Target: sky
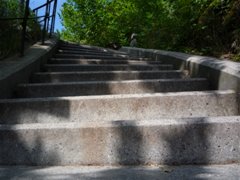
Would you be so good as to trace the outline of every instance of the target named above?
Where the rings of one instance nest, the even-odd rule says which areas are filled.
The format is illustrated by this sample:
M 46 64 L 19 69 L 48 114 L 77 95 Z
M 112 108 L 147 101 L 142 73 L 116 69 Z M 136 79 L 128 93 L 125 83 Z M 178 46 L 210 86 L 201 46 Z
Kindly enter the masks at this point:
M 67 1 L 65 0 L 58 0 L 57 9 L 56 19 L 55 26 L 55 31 L 58 30 L 62 30 L 63 28 L 61 24 L 60 19 L 58 13 L 60 13 L 60 10 L 63 3 Z M 30 0 L 30 8 L 33 9 L 47 2 L 45 1 L 47 0 Z M 45 14 L 44 13 L 45 9 L 43 7 L 40 11 L 39 9 L 38 15 L 40 16 Z

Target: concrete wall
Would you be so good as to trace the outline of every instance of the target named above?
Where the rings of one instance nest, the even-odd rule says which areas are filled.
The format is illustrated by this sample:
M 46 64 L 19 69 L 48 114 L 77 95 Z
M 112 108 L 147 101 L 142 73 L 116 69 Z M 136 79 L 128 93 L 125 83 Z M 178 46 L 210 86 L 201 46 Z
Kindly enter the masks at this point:
M 40 43 L 37 43 L 32 46 L 25 52 L 25 56 L 20 58 L 19 56 L 12 57 L 3 61 L 0 61 L 0 99 L 2 99 L 11 98 L 14 92 L 13 91 L 18 83 L 22 83 L 27 82 L 29 81 L 29 77 L 35 72 L 40 70 L 41 66 L 42 65 L 47 62 L 47 61 L 52 55 L 56 50 L 58 45 L 59 40 L 55 39 L 51 39 L 47 41 L 46 41 L 45 45 L 41 45 Z
M 189 70 L 191 77 L 205 77 L 209 79 L 211 86 L 210 88 L 216 90 L 224 90 L 231 89 L 240 92 L 240 63 L 237 63 L 229 61 L 216 59 L 216 58 L 200 56 L 193 55 L 182 53 L 166 51 L 150 49 L 123 47 L 121 51 L 129 53 L 136 56 L 141 56 L 150 57 L 155 60 L 161 60 L 164 64 L 170 63 L 168 64 L 173 64 L 175 69 Z

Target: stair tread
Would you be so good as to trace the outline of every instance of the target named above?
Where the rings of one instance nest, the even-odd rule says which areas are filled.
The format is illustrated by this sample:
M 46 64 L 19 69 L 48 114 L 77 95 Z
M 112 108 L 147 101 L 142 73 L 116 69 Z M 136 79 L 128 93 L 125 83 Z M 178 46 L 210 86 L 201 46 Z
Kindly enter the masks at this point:
M 158 65 L 160 64 L 155 65 L 151 64 L 146 65 L 144 64 L 138 64 L 136 65 L 130 64 L 131 65 L 121 64 L 120 65 L 114 64 L 74 64 L 45 64 L 44 67 L 45 71 L 59 71 L 57 72 L 62 71 L 110 71 L 133 70 L 133 71 L 140 70 L 158 70 L 162 69 L 167 70 L 171 70 L 173 69 L 173 65 L 164 64 Z
M 208 78 L 189 78 L 187 71 L 175 70 L 175 64 L 163 64 L 159 61 L 154 61 L 155 55 L 147 54 L 153 58 L 137 57 L 130 54 L 103 48 L 72 44 L 62 44 L 53 56 L 42 67 L 42 72 L 33 73 L 30 83 L 22 83 L 17 85 L 12 99 L 0 100 L 0 165 L 6 165 L 6 167 L 0 167 L 0 179 L 23 178 L 33 178 L 37 177 L 41 179 L 61 178 L 70 179 L 99 179 L 176 179 L 189 177 L 189 179 L 202 178 L 213 179 L 219 177 L 227 179 L 240 177 L 240 164 L 229 164 L 240 162 L 239 131 L 240 126 L 239 105 L 236 92 L 231 90 L 211 91 Z M 162 164 L 178 165 L 199 164 L 228 164 L 219 166 L 156 166 Z M 127 165 L 124 167 L 116 167 L 116 165 Z M 43 167 L 31 167 L 36 164 Z M 155 165 L 150 167 L 140 165 Z M 15 166 L 16 165 L 25 165 L 25 167 Z M 83 165 L 96 165 L 91 167 Z
M 207 81 L 207 79 L 205 78 L 191 78 L 185 79 L 178 78 L 174 79 L 156 79 L 132 80 L 117 80 L 99 81 L 93 81 L 85 82 L 87 81 L 81 82 L 78 81 L 74 82 L 65 82 L 47 83 L 32 83 L 20 84 L 17 86 L 25 86 L 23 87 L 30 86 L 43 86 L 60 85 L 67 85 L 88 84 L 100 84 L 104 83 L 111 84 L 109 83 L 114 84 L 112 83 L 116 84 L 133 83 L 150 82 L 160 82 L 158 83 L 165 82 L 185 82 L 194 81 L 192 82 L 199 81 Z
M 200 164 L 207 163 L 211 164 L 228 163 L 230 159 L 234 160 L 239 158 L 239 140 L 233 137 L 239 136 L 240 116 L 234 116 L 232 117 L 201 118 L 185 119 L 171 119 L 150 121 L 146 120 L 141 121 L 127 120 L 104 122 L 80 123 L 27 124 L 7 125 L 0 125 L 0 138 L 6 141 L 0 141 L 1 148 L 0 161 L 9 160 L 5 165 L 21 165 L 23 162 L 26 165 L 77 165 L 140 165 L 154 164 L 158 165 L 164 163 L 172 165 L 195 163 Z M 13 159 L 9 159 L 8 156 L 17 156 Z M 20 138 L 12 138 L 16 136 Z M 211 158 L 207 157 L 211 154 Z
M 4 99 L 0 99 L 0 104 L 3 103 L 17 103 L 32 102 L 36 102 L 40 101 L 44 102 L 51 101 L 71 100 L 98 99 L 121 99 L 132 98 L 157 97 L 175 97 L 193 96 L 191 97 L 199 96 L 203 96 L 208 95 L 206 96 L 212 95 L 218 97 L 220 97 L 226 95 L 231 95 L 235 94 L 237 98 L 236 92 L 232 90 L 206 90 L 204 91 L 197 91 L 179 92 L 175 92 L 155 93 L 149 93 L 129 94 L 123 94 L 107 95 L 103 95 L 83 96 L 78 96 L 70 97 L 66 96 L 60 97 L 54 97 L 34 98 L 18 98 Z
M 56 63 L 60 64 L 64 62 L 65 63 L 67 64 L 68 62 L 71 63 L 84 63 L 82 62 L 89 63 L 117 63 L 121 64 L 122 62 L 122 64 L 131 63 L 147 63 L 145 64 L 150 63 L 148 64 L 153 63 L 155 64 L 160 63 L 158 64 L 162 63 L 159 61 L 155 61 L 139 60 L 107 60 L 95 59 L 93 60 L 89 59 L 91 60 L 84 59 L 86 60 L 77 59 L 73 60 L 75 59 L 51 59 L 49 62 L 52 64 Z
M 122 64 L 118 65 L 114 64 L 110 65 L 112 64 L 99 64 L 101 65 L 97 64 L 85 64 L 81 65 L 77 64 L 45 64 L 44 66 L 54 67 L 55 66 L 60 66 L 60 67 L 64 66 L 68 67 L 66 66 L 75 66 L 73 67 L 82 66 L 87 66 L 85 67 L 92 66 L 113 66 L 120 67 L 118 66 L 126 67 L 131 66 L 129 67 L 134 66 L 141 66 L 146 67 L 144 66 L 157 67 L 155 66 L 159 67 L 158 66 L 162 67 L 167 66 L 173 66 L 170 64 L 162 64 L 158 65 L 148 64 L 147 65 L 141 64 L 135 64 L 137 65 L 131 64 L 130 65 Z
M 16 93 L 16 97 L 35 97 L 64 96 L 92 95 L 119 94 L 125 94 L 144 93 L 167 92 L 192 91 L 206 90 L 210 88 L 208 88 L 208 81 L 205 79 L 200 78 L 196 79 L 160 79 L 132 80 L 98 81 L 88 81 L 66 82 L 42 83 L 22 84 L 18 85 Z
M 192 117 L 215 116 L 221 116 L 238 115 L 238 108 L 236 98 L 236 93 L 230 90 L 228 91 L 199 91 L 164 93 L 125 94 L 104 95 L 56 97 L 32 98 L 25 98 L 0 100 L 0 123 L 15 123 L 52 122 L 61 122 L 90 121 L 97 120 L 99 121 L 112 120 L 137 119 L 135 120 L 148 119 L 156 119 L 162 117 Z
M 164 180 L 185 179 L 201 179 L 212 180 L 227 179 L 231 180 L 235 179 L 239 179 L 240 175 L 240 164 L 228 164 L 226 165 L 209 165 L 201 166 L 197 165 L 193 166 L 128 166 L 124 167 L 114 166 L 64 166 L 42 167 L 30 166 L 24 167 L 20 166 L 0 167 L 0 178 L 5 179 L 58 179 L 64 179 L 68 180 L 72 179 L 91 180 L 101 179 L 108 180 L 124 180 L 128 179 L 149 180 L 166 179 Z
M 94 58 L 96 59 L 92 58 L 91 59 L 85 58 L 78 58 L 80 59 L 74 58 L 59 58 L 53 57 L 49 59 L 52 60 L 73 60 L 78 61 L 79 59 L 79 61 L 83 60 L 88 61 L 86 60 L 91 61 L 97 60 L 95 61 L 101 61 L 105 59 L 98 58 Z M 150 58 L 146 58 L 136 57 L 131 57 L 127 59 L 121 59 L 123 60 L 119 59 L 112 59 L 115 61 L 154 61 Z M 104 61 L 109 61 L 107 60 L 111 61 L 111 59 L 107 59 Z
M 164 126 L 174 125 L 179 126 L 192 124 L 215 124 L 230 123 L 228 124 L 235 123 L 240 124 L 240 116 L 236 115 L 231 115 L 233 116 L 229 116 L 207 117 L 196 117 L 174 118 L 168 118 L 164 117 L 156 119 L 150 119 L 144 120 L 146 119 L 136 120 L 132 119 L 128 120 L 129 119 L 121 120 L 99 121 L 91 121 L 69 122 L 47 123 L 36 123 L 14 124 L 0 124 L 0 131 L 7 130 L 11 131 L 12 130 L 16 130 L 33 129 L 31 130 L 40 129 L 62 129 L 64 128 L 69 129 L 90 128 L 94 128 L 115 127 L 120 127 L 118 126 L 124 127 L 135 126 L 139 127 Z
M 151 71 L 87 71 L 81 72 L 77 71 L 67 72 L 38 72 L 34 74 L 39 75 L 49 75 L 54 74 L 58 75 L 59 73 L 59 75 L 70 74 L 115 74 L 120 73 L 125 74 L 134 73 L 138 74 L 143 73 L 145 74 L 150 73 L 166 73 L 177 72 L 182 73 L 182 71 L 180 70 L 153 70 Z

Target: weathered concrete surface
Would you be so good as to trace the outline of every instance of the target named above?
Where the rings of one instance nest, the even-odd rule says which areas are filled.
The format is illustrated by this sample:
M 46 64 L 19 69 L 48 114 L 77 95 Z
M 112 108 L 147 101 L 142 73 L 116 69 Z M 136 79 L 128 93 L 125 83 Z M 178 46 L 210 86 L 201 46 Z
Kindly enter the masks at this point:
M 122 70 L 129 71 L 134 71 L 139 70 L 137 71 L 150 70 L 172 70 L 173 66 L 171 65 L 139 65 L 141 64 L 135 65 L 102 65 L 104 64 L 98 65 L 93 65 L 95 64 L 87 65 L 69 64 L 59 64 L 55 65 L 51 64 L 47 64 L 44 66 L 46 71 L 53 72 L 80 71 L 124 71 Z
M 61 48 L 59 49 L 67 49 L 71 48 L 69 49 L 81 50 L 85 50 L 100 51 L 119 54 L 120 53 L 124 54 L 128 54 L 129 53 L 121 52 L 117 51 L 119 50 L 115 50 L 107 48 L 100 47 L 96 46 L 84 45 L 80 44 L 82 45 L 70 43 L 61 43 Z
M 3 165 L 102 165 L 133 165 L 168 164 L 172 165 L 201 164 L 217 164 L 240 163 L 240 144 L 239 140 L 240 134 L 240 116 L 227 117 L 176 119 L 167 119 L 136 121 L 132 120 L 128 121 L 95 122 L 89 123 L 65 123 L 43 124 L 2 125 L 0 125 L 0 164 Z
M 142 80 L 108 81 L 96 81 L 74 82 L 69 82 L 47 83 L 24 84 L 20 84 L 17 89 L 16 96 L 21 98 L 34 97 L 49 97 L 72 96 L 97 95 L 120 94 L 137 94 L 146 93 L 169 92 L 194 91 L 201 91 L 208 90 L 208 80 L 201 78 L 196 78 L 192 79 L 158 79 Z
M 29 48 L 25 53 L 25 56 L 21 58 L 20 57 L 16 57 L 10 60 L 1 61 L 0 64 L 0 99 L 5 98 L 9 98 L 12 96 L 12 92 L 15 87 L 16 87 L 18 83 L 22 83 L 27 82 L 30 76 L 33 72 L 39 71 L 41 65 L 46 63 L 49 57 L 53 56 L 52 55 L 55 51 L 58 45 L 58 40 L 56 39 L 52 39 L 48 41 L 46 41 L 45 45 L 40 45 L 40 43 L 38 43 Z
M 190 180 L 194 179 L 203 180 L 236 180 L 240 179 L 240 164 L 231 164 L 229 165 L 222 165 L 200 166 L 138 166 L 140 167 L 132 166 L 123 167 L 115 166 L 108 166 L 104 167 L 100 166 L 67 166 L 61 167 L 57 166 L 53 167 L 23 167 L 19 166 L 15 167 L 0 167 L 0 179 L 29 180 L 35 179 L 36 180 L 49 180 L 58 179 L 71 180 L 75 179 L 86 180 L 145 180 L 175 180 L 179 179 Z
M 96 121 L 129 120 L 146 120 L 163 118 L 196 117 L 221 116 L 226 116 L 239 115 L 238 106 L 236 95 L 233 91 L 215 91 L 211 92 L 189 92 L 171 93 L 124 95 L 93 96 L 79 97 L 46 98 L 24 99 L 0 100 L 0 124 L 31 123 L 48 123 L 71 122 Z
M 232 89 L 240 93 L 240 63 L 223 60 L 216 59 L 216 58 L 200 56 L 193 55 L 182 53 L 167 51 L 148 49 L 146 49 L 125 47 L 121 49 L 121 50 L 135 56 L 139 56 L 151 58 L 154 60 L 160 60 L 164 63 L 168 63 L 173 64 L 175 69 L 189 69 L 191 77 L 204 77 L 209 80 L 211 85 L 211 89 L 217 89 L 221 90 Z
M 131 58 L 126 55 L 96 55 L 92 54 L 94 55 L 89 54 L 91 55 L 87 55 L 71 54 L 56 54 L 52 57 L 59 58 L 78 58 L 93 59 L 129 59 Z
M 53 83 L 62 82 L 66 82 L 87 81 L 96 81 L 117 80 L 130 80 L 153 79 L 157 79 L 188 78 L 180 71 L 175 71 L 171 70 L 173 71 L 133 71 L 129 72 L 121 71 L 115 71 L 111 72 L 104 71 L 82 72 L 56 72 L 50 73 L 52 72 L 35 73 L 32 77 L 31 83 L 48 83 L 52 82 Z
M 161 62 L 159 61 L 144 61 L 140 59 L 141 60 L 110 60 L 92 59 L 69 59 L 51 58 L 51 61 L 50 59 L 49 63 L 54 64 L 130 64 L 128 65 L 141 64 L 145 65 L 152 64 L 161 64 Z
M 67 55 L 67 56 L 72 55 L 90 55 L 105 56 L 113 56 L 113 57 L 115 56 L 119 57 L 117 56 L 122 57 L 129 57 L 129 55 L 118 53 L 113 53 L 98 51 L 90 51 L 90 52 L 86 50 L 81 51 L 65 50 L 58 50 L 57 55 L 64 55 L 62 56 Z
M 96 50 L 95 49 L 85 48 L 73 47 L 75 46 L 71 47 L 73 46 L 62 46 L 58 48 L 58 52 L 70 52 L 70 51 L 74 53 L 75 52 L 99 52 L 103 53 L 114 54 L 127 55 L 129 54 L 124 52 L 118 51 L 114 51 L 104 48 L 100 48 Z

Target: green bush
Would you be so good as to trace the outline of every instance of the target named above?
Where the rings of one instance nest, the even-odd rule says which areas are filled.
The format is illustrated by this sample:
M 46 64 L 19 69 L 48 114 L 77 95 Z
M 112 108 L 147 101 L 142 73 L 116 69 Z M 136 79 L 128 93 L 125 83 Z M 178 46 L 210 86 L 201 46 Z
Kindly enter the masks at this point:
M 141 47 L 181 51 L 187 49 L 191 49 L 195 52 L 201 52 L 204 54 L 215 54 L 219 52 L 227 52 L 232 51 L 232 44 L 237 41 L 236 31 L 239 27 L 239 23 L 240 1 L 236 0 L 150 0 L 146 1 L 138 0 L 95 0 L 91 1 L 85 0 L 67 0 L 61 11 L 61 16 L 62 22 L 65 28 L 62 32 L 62 38 L 75 42 L 104 46 L 110 42 L 119 42 L 123 45 L 129 45 L 129 38 L 132 33 L 138 33 L 138 43 Z
M 22 20 L 0 20 L 0 59 L 2 59 L 10 55 L 19 51 L 20 44 L 21 40 Z M 19 3 L 19 0 L 1 0 L 0 7 L 0 17 L 3 18 L 10 18 L 23 17 L 23 11 L 24 11 L 21 7 Z M 28 39 L 27 39 L 30 43 L 35 41 L 38 40 L 41 34 L 41 29 L 39 23 L 34 19 L 30 19 L 32 20 L 28 20 L 28 31 L 27 35 Z M 30 17 L 34 17 L 33 12 L 32 14 L 31 12 Z

